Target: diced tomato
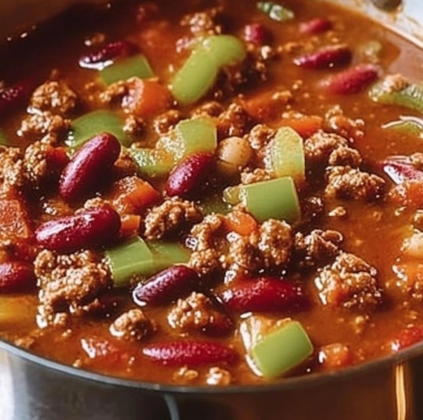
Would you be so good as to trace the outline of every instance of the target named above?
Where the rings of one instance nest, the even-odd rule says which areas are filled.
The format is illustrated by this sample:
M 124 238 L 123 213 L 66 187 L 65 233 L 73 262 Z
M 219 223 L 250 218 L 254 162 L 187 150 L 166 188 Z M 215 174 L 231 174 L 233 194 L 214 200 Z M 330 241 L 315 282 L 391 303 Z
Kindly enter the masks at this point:
M 282 126 L 287 126 L 292 128 L 304 139 L 309 137 L 321 129 L 323 124 L 323 118 L 319 116 L 315 115 L 301 115 L 303 116 L 283 118 L 280 124 Z
M 91 360 L 92 359 L 95 363 L 101 363 L 102 366 L 107 367 L 111 367 L 120 364 L 124 361 L 128 361 L 130 359 L 130 355 L 125 349 L 121 348 L 116 344 L 111 341 L 102 337 L 92 336 L 90 337 L 81 339 L 81 344 L 82 348 Z
M 123 237 L 129 237 L 134 235 L 138 233 L 139 231 L 141 221 L 141 217 L 138 215 L 128 214 L 126 214 L 121 217 L 121 226 L 120 235 Z
M 409 326 L 398 332 L 396 336 L 391 342 L 390 346 L 392 351 L 399 351 L 403 349 L 411 346 L 419 342 L 423 341 L 423 326 L 419 325 L 415 325 L 413 326 Z
M 128 94 L 123 98 L 122 105 L 126 112 L 141 118 L 147 118 L 152 117 L 168 109 L 172 103 L 172 99 L 170 93 L 167 88 L 156 81 L 152 80 L 145 80 L 134 78 L 130 85 Z
M 0 233 L 0 238 L 5 239 L 27 239 L 31 237 L 33 232 L 30 226 L 30 220 L 27 212 L 26 207 L 20 199 L 7 198 L 9 199 L 0 199 L 0 224 L 1 228 Z
M 390 193 L 390 198 L 396 203 L 401 206 L 405 206 L 409 207 L 418 208 L 423 207 L 423 182 L 419 181 L 406 181 L 396 186 Z
M 236 210 L 231 212 L 225 217 L 224 221 L 224 225 L 227 231 L 232 231 L 237 233 L 243 236 L 247 236 L 256 230 L 258 225 L 257 221 L 248 213 Z
M 117 209 L 118 212 L 125 214 L 138 214 L 146 209 L 160 200 L 160 194 L 150 183 L 135 176 L 131 177 L 127 177 L 120 180 L 115 183 L 112 193 L 113 206 Z

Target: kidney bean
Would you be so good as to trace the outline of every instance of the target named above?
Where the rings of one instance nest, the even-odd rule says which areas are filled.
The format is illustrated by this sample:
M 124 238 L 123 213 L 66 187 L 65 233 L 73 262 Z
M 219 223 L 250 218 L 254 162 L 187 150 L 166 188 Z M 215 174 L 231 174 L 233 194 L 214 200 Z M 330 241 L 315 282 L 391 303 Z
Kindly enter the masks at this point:
M 345 95 L 358 93 L 376 80 L 379 74 L 379 68 L 371 64 L 360 64 L 356 66 L 349 68 L 330 77 L 324 80 L 321 84 L 327 91 L 334 94 Z
M 302 55 L 298 57 L 294 58 L 294 63 L 298 66 L 303 67 L 308 69 L 312 69 L 333 68 L 343 66 L 349 64 L 352 58 L 352 53 L 350 49 L 346 46 L 342 45 L 333 45 L 324 47 L 315 52 Z
M 266 27 L 261 24 L 257 23 L 252 23 L 245 26 L 243 32 L 243 38 L 248 42 L 261 46 L 269 43 L 272 39 L 272 35 L 270 31 Z
M 187 157 L 183 160 L 173 169 L 169 175 L 166 186 L 166 191 L 169 196 L 173 196 L 188 197 L 193 195 L 199 191 L 205 181 L 207 176 L 210 172 L 214 161 L 213 159 L 214 155 L 209 153 L 199 152 Z
M 175 265 L 164 270 L 158 273 L 143 283 L 139 283 L 133 292 L 133 299 L 139 306 L 143 306 L 147 304 L 157 305 L 166 304 L 182 296 L 188 292 L 193 290 L 199 282 L 199 277 L 196 271 L 184 265 Z
M 236 362 L 238 358 L 238 353 L 231 348 L 217 342 L 205 341 L 176 341 L 174 342 L 148 344 L 143 350 L 143 354 L 149 358 L 164 365 L 175 366 L 199 366 L 217 363 L 225 363 L 232 364 Z
M 403 329 L 398 332 L 395 338 L 391 341 L 390 346 L 392 351 L 399 351 L 406 348 L 423 341 L 423 326 L 418 325 L 416 326 L 410 326 Z
M 131 55 L 136 50 L 134 45 L 126 41 L 116 41 L 108 44 L 96 51 L 89 52 L 81 57 L 79 61 L 80 66 L 84 68 L 101 69 L 111 61 L 119 57 L 125 57 Z
M 261 312 L 296 312 L 307 308 L 309 303 L 308 299 L 300 286 L 291 281 L 283 280 L 271 277 L 262 277 L 257 279 L 250 279 L 239 283 L 224 291 L 220 296 L 226 308 L 239 313 L 256 311 Z
M 308 34 L 312 35 L 322 33 L 332 29 L 333 28 L 333 24 L 330 20 L 323 18 L 315 18 L 308 21 L 302 22 L 299 27 L 299 31 L 304 34 Z
M 7 293 L 24 291 L 33 288 L 36 284 L 36 279 L 32 265 L 26 263 L 15 261 L 6 262 L 0 263 L 0 293 Z
M 71 216 L 67 216 L 46 222 L 39 226 L 35 233 L 36 240 L 39 245 L 47 249 L 62 253 L 71 253 L 79 250 L 111 244 L 118 238 L 121 224 L 120 217 L 118 213 L 108 205 L 89 209 Z
M 31 91 L 31 83 L 26 81 L 22 81 L 6 88 L 0 89 L 0 115 L 1 115 L 14 109 L 18 106 L 22 104 L 29 96 Z
M 400 184 L 406 181 L 423 181 L 423 172 L 415 167 L 412 163 L 407 156 L 391 156 L 381 162 L 377 165 L 386 173 L 395 184 Z
M 72 202 L 82 199 L 90 194 L 97 192 L 108 179 L 111 174 L 114 163 L 118 159 L 121 148 L 120 144 L 116 137 L 108 133 L 101 133 L 86 142 L 72 158 L 63 171 L 59 183 L 59 192 L 61 197 L 68 202 Z

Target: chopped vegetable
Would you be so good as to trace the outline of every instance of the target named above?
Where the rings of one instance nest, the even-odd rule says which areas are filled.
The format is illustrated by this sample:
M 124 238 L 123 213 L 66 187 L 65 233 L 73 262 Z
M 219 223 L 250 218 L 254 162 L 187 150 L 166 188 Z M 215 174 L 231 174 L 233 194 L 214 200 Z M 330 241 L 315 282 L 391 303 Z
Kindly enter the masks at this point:
M 157 272 L 162 270 L 175 264 L 184 264 L 188 262 L 190 257 L 190 252 L 188 249 L 177 243 L 158 241 L 148 243 L 149 246 L 153 253 L 155 260 L 155 265 L 154 269 L 156 273 Z
M 150 178 L 160 177 L 164 177 L 169 173 L 173 166 L 173 161 L 172 157 L 165 152 L 160 150 L 144 148 L 132 148 L 128 150 L 130 154 L 138 166 L 139 173 L 146 176 Z
M 84 144 L 88 140 L 94 136 L 102 132 L 107 132 L 114 135 L 121 143 L 121 144 L 126 146 L 130 143 L 130 139 L 124 131 L 123 128 L 123 122 L 121 118 L 113 112 L 106 110 L 97 110 L 82 116 L 73 121 L 71 126 L 71 130 L 68 135 L 66 142 L 67 145 L 72 148 L 78 148 Z
M 285 220 L 290 223 L 296 223 L 300 218 L 300 205 L 294 182 L 292 177 L 284 177 L 275 179 L 239 186 L 239 198 L 245 207 L 247 211 L 253 215 L 257 221 L 262 222 L 271 218 L 276 219 Z
M 239 210 L 234 210 L 226 215 L 224 221 L 224 225 L 227 230 L 235 232 L 241 235 L 249 235 L 257 229 L 258 225 L 256 220 L 249 214 Z
M 270 162 L 271 168 L 277 177 L 291 176 L 295 182 L 299 182 L 305 180 L 305 160 L 303 144 L 303 140 L 299 134 L 296 131 L 289 127 L 282 127 L 277 130 L 276 136 L 271 141 L 269 147 Z
M 382 127 L 400 133 L 412 136 L 419 137 L 423 139 L 423 119 L 412 117 L 408 117 L 402 116 L 399 120 L 388 123 Z
M 257 8 L 267 15 L 273 20 L 280 22 L 291 20 L 295 17 L 294 12 L 290 9 L 284 6 L 274 2 L 269 1 L 269 2 L 257 2 Z
M 371 99 L 378 103 L 403 106 L 407 108 L 423 112 L 423 83 L 414 83 L 400 76 L 393 75 L 389 75 L 373 86 L 369 93 Z
M 103 82 L 107 85 L 123 80 L 126 80 L 132 77 L 137 77 L 145 79 L 153 77 L 154 73 L 146 57 L 142 54 L 138 54 L 130 57 L 123 58 L 104 68 L 99 72 Z
M 243 43 L 235 37 L 230 35 L 213 35 L 206 38 L 196 45 L 189 57 L 175 75 L 170 85 L 170 89 L 175 99 L 182 105 L 188 105 L 194 103 L 206 94 L 212 87 L 221 68 L 225 66 L 235 65 L 245 59 L 246 53 Z
M 19 238 L 26 239 L 31 237 L 33 233 L 30 224 L 30 220 L 26 209 L 21 200 L 9 198 L 11 199 L 0 199 L 0 224 L 1 228 L 0 233 L 0 239 L 7 238 L 12 238 L 16 239 Z
M 172 156 L 175 162 L 179 162 L 186 157 L 194 153 L 200 152 L 211 153 L 215 151 L 217 146 L 217 133 L 215 124 L 210 117 L 200 117 L 192 119 L 184 120 L 179 122 L 173 131 L 170 136 L 161 138 L 157 144 L 157 148 L 163 150 L 167 153 Z
M 272 378 L 280 376 L 305 361 L 313 353 L 313 346 L 306 332 L 300 323 L 296 321 L 288 321 L 280 328 L 271 332 L 251 348 L 251 356 L 263 376 L 267 378 Z

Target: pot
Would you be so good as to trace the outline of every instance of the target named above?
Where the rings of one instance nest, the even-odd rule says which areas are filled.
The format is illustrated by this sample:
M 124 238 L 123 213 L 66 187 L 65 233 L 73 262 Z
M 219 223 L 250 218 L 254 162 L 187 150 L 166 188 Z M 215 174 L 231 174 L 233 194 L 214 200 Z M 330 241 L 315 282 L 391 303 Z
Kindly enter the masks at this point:
M 423 399 L 419 397 L 423 392 L 423 343 L 402 352 L 380 360 L 335 372 L 287 379 L 278 384 L 255 386 L 233 386 L 225 388 L 201 387 L 164 386 L 114 378 L 83 371 L 35 356 L 13 345 L 0 340 L 0 420 L 166 420 L 315 420 L 319 419 L 332 420 L 416 420 L 423 419 Z M 358 0 L 332 0 L 352 8 L 358 8 L 364 13 L 401 33 L 423 47 L 423 17 L 418 0 L 405 0 L 402 5 L 399 0 L 375 0 L 366 3 Z M 8 23 L 1 27 L 0 38 L 16 33 L 16 28 L 30 25 L 45 17 L 44 10 L 49 10 L 49 15 L 59 12 L 74 1 L 70 0 L 59 2 L 24 0 L 20 2 L 4 2 L 1 20 Z M 17 8 L 25 2 L 29 10 L 37 10 L 28 19 L 23 19 Z

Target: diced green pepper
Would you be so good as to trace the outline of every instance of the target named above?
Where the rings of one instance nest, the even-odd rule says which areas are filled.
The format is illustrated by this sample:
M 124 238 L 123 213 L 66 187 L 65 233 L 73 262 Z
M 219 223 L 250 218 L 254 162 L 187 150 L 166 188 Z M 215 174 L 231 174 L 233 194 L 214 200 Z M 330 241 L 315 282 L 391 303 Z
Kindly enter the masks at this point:
M 148 244 L 153 253 L 155 260 L 155 271 L 160 271 L 172 265 L 177 264 L 183 264 L 188 262 L 190 258 L 190 252 L 188 249 L 177 243 L 165 242 L 159 241 L 161 242 L 149 242 Z
M 154 149 L 142 148 L 130 148 L 128 150 L 133 159 L 137 163 L 140 174 L 146 176 L 150 178 L 160 177 L 164 177 L 169 173 L 173 166 L 173 160 L 169 157 L 161 153 Z
M 0 131 L 0 145 L 4 146 L 8 146 L 10 143 L 8 138 L 4 132 Z
M 99 133 L 106 132 L 112 134 L 125 146 L 130 145 L 130 139 L 123 129 L 123 122 L 121 118 L 113 112 L 106 110 L 97 110 L 84 115 L 74 120 L 71 125 L 71 130 L 68 135 L 66 142 L 67 145 L 72 148 L 78 148 L 84 144 L 88 140 Z
M 288 20 L 292 20 L 295 16 L 292 10 L 286 7 L 274 2 L 269 1 L 269 2 L 257 2 L 257 8 L 261 11 L 267 15 L 273 20 L 280 22 L 286 21 Z
M 378 103 L 403 106 L 407 108 L 421 112 L 423 112 L 423 83 L 414 83 L 403 79 L 397 80 L 395 76 L 389 75 L 383 80 L 374 85 L 369 92 L 370 98 L 374 101 Z
M 214 83 L 219 72 L 222 67 L 236 64 L 242 61 L 246 55 L 245 47 L 242 42 L 235 37 L 230 35 L 212 35 L 203 40 L 196 45 L 188 58 L 180 69 L 175 74 L 170 85 L 170 90 L 174 97 L 180 104 L 185 105 L 193 104 L 206 94 L 210 90 Z
M 258 222 L 263 222 L 269 219 L 277 219 L 284 220 L 290 223 L 298 222 L 301 214 L 299 200 L 293 179 L 290 177 L 284 177 L 240 186 L 239 193 L 240 200 L 245 206 L 247 211 L 253 215 Z
M 301 324 L 296 321 L 289 321 L 280 328 L 270 333 L 252 347 L 251 352 L 251 356 L 260 371 L 265 378 L 275 378 L 287 372 L 305 361 L 313 352 L 313 346 L 310 339 Z
M 417 118 L 409 117 L 403 117 L 397 121 L 391 122 L 383 126 L 383 128 L 395 131 L 396 132 L 415 137 L 419 137 L 423 139 L 423 120 Z
M 175 128 L 169 137 L 162 137 L 157 144 L 157 149 L 164 149 L 169 154 L 173 156 L 175 162 L 179 162 L 183 158 L 196 152 L 215 152 L 217 145 L 217 134 L 216 127 L 211 118 L 205 117 L 196 118 L 180 121 Z
M 139 237 L 135 237 L 120 245 L 112 249 L 106 251 L 105 255 L 111 268 L 113 281 L 115 287 L 125 287 L 132 279 L 136 279 L 137 276 L 148 276 L 155 272 L 155 259 L 152 252 L 144 240 Z
M 289 127 L 282 127 L 277 130 L 275 137 L 270 141 L 270 163 L 274 172 L 277 177 L 291 176 L 296 182 L 304 180 L 305 176 L 305 159 L 304 154 L 303 141 L 300 135 L 296 131 Z
M 120 59 L 100 71 L 100 75 L 103 82 L 107 85 L 133 77 L 146 78 L 150 78 L 154 76 L 154 73 L 146 57 L 142 54 L 138 54 L 133 56 Z

